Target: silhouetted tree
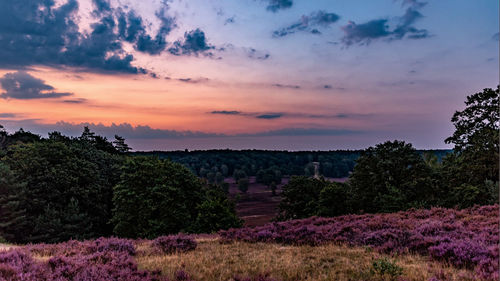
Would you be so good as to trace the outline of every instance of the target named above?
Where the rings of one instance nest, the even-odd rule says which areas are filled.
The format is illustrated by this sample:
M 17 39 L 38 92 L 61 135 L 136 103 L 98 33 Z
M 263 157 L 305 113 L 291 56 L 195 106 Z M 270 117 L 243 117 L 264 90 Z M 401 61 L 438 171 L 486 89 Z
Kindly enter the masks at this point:
M 122 136 L 115 135 L 115 139 L 113 142 L 113 144 L 116 150 L 120 153 L 126 153 L 130 151 L 131 149 L 125 141 L 125 138 L 121 137 Z

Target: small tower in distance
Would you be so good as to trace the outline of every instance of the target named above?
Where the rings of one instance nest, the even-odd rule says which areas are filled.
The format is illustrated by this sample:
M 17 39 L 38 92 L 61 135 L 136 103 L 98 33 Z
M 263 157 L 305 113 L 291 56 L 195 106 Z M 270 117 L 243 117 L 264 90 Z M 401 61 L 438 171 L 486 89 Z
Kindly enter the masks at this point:
M 320 163 L 318 162 L 312 162 L 312 163 L 314 166 L 314 178 L 319 179 L 319 167 Z

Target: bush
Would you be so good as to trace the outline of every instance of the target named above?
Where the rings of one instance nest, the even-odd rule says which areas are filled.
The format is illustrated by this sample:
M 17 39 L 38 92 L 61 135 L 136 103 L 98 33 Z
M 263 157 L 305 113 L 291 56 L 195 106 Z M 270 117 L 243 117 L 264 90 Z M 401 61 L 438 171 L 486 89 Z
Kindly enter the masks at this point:
M 403 268 L 402 268 L 395 263 L 395 261 L 390 261 L 390 260 L 386 258 L 381 258 L 383 259 L 377 259 L 373 261 L 371 271 L 373 274 L 382 275 L 388 275 L 392 278 L 398 277 L 398 276 L 402 275 L 403 271 Z
M 157 238 L 152 242 L 152 246 L 158 251 L 162 253 L 169 254 L 181 252 L 185 252 L 193 250 L 197 248 L 197 242 L 191 237 L 180 234 L 178 235 L 162 236 Z
M 248 178 L 244 177 L 246 178 L 240 178 L 238 181 L 238 188 L 242 193 L 246 193 L 248 190 L 249 182 Z

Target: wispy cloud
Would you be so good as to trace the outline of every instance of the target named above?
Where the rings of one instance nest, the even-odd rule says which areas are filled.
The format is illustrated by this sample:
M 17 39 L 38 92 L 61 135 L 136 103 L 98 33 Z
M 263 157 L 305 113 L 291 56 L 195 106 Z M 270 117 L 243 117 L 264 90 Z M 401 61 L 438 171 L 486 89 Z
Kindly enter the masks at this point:
M 73 95 L 72 93 L 60 92 L 55 92 L 53 87 L 45 83 L 45 81 L 37 78 L 24 71 L 16 71 L 18 72 L 8 73 L 0 78 L 0 85 L 6 91 L 0 94 L 0 98 L 9 99 L 24 99 L 26 100 L 31 99 L 54 98 L 59 98 Z
M 246 112 L 235 110 L 215 110 L 208 113 L 219 115 L 228 115 L 241 116 L 260 119 L 269 120 L 283 118 L 298 118 L 321 119 L 335 119 L 356 118 L 360 118 L 373 116 L 373 114 L 342 113 L 334 114 L 312 114 L 308 113 L 288 112 L 262 112 L 258 113 L 254 112 Z
M 322 33 L 317 29 L 323 27 L 327 27 L 332 24 L 338 21 L 341 18 L 336 14 L 323 11 L 318 11 L 307 15 L 302 15 L 301 19 L 286 27 L 280 29 L 273 32 L 273 38 L 282 37 L 298 32 L 306 32 L 314 34 L 318 34 Z
M 396 40 L 405 38 L 414 39 L 421 39 L 429 37 L 429 32 L 425 29 L 419 29 L 414 26 L 415 22 L 424 16 L 418 11 L 427 4 L 426 3 L 413 0 L 403 0 L 403 6 L 409 6 L 406 10 L 404 15 L 395 19 L 395 28 L 391 29 L 389 19 L 375 19 L 361 24 L 357 24 L 353 21 L 349 21 L 347 25 L 340 27 L 344 32 L 344 36 L 341 41 L 347 46 L 355 44 L 366 45 L 370 44 L 374 40 L 384 38 L 391 40 Z
M 282 84 L 276 83 L 271 85 L 274 87 L 281 88 L 297 89 L 299 89 L 302 88 L 298 85 L 292 85 Z
M 291 8 L 293 4 L 293 1 L 291 0 L 266 0 L 264 1 L 268 2 L 267 10 L 273 12 L 278 12 L 279 10 Z

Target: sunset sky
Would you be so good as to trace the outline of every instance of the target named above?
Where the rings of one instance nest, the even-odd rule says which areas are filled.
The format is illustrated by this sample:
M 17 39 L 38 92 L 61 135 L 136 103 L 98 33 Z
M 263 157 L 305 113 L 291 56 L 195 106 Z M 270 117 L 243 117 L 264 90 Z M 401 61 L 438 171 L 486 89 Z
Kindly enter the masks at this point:
M 365 148 L 383 141 L 398 139 L 410 142 L 417 148 L 450 148 L 443 140 L 452 134 L 453 128 L 450 118 L 455 110 L 463 109 L 465 97 L 486 88 L 495 88 L 499 82 L 499 0 L 380 0 L 374 1 L 322 0 L 63 0 L 21 0 L 17 1 L 0 1 L 0 123 L 10 132 L 23 128 L 44 136 L 52 130 L 75 136 L 87 125 L 93 130 L 110 138 L 118 133 L 136 150 L 208 149 L 212 148 L 309 150 L 352 149 Z

